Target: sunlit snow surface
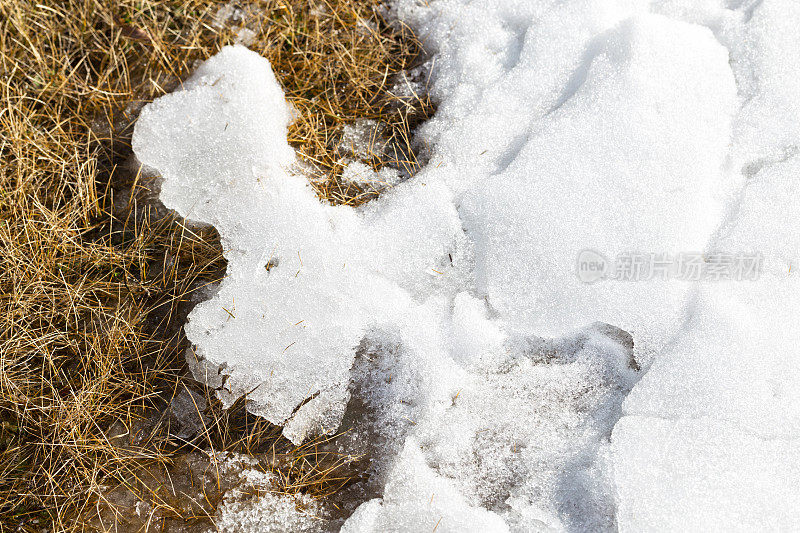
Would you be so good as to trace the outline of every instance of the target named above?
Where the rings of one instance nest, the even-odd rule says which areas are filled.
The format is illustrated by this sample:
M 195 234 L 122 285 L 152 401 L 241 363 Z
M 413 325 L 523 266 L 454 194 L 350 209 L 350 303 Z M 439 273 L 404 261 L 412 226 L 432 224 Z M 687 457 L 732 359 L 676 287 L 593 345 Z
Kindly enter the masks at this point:
M 360 209 L 324 205 L 293 165 L 295 157 L 285 138 L 291 112 L 267 61 L 241 47 L 227 48 L 202 65 L 182 89 L 144 108 L 132 141 L 138 158 L 163 176 L 161 200 L 186 218 L 218 228 L 228 262 L 228 274 L 212 298 L 196 306 L 185 329 L 202 363 L 196 367 L 227 404 L 246 394 L 250 410 L 275 423 L 294 441 L 337 430 L 344 416 L 372 459 L 371 483 L 381 497 L 363 503 L 344 524 L 343 531 L 736 530 L 789 530 L 800 524 L 800 287 L 794 263 L 800 255 L 800 5 L 794 1 L 429 1 L 397 1 L 395 16 L 415 29 L 432 55 L 431 93 L 440 106 L 417 136 L 430 150 L 430 163 L 418 174 Z M 742 252 L 763 254 L 764 270 L 758 281 L 697 282 L 662 279 L 582 283 L 575 274 L 575 258 L 586 248 L 613 257 L 622 252 Z

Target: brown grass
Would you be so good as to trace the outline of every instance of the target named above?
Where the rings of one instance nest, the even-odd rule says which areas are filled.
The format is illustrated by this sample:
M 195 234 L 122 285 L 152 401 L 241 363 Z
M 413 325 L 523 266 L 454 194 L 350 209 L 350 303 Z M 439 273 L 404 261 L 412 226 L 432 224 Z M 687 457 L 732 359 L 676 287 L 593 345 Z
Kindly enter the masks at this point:
M 75 530 L 85 528 L 80 519 L 108 486 L 128 480 L 148 464 L 170 465 L 187 447 L 269 452 L 286 459 L 274 462 L 287 492 L 305 491 L 322 496 L 347 483 L 348 473 L 315 443 L 298 450 L 279 438 L 277 429 L 246 415 L 240 407 L 225 413 L 211 400 L 208 425 L 192 442 L 175 441 L 163 416 L 156 418 L 186 375 L 180 354 L 186 345 L 180 330 L 192 291 L 220 277 L 225 267 L 214 232 L 194 233 L 150 202 L 152 184 L 140 177 L 129 163 L 132 125 L 140 105 L 175 87 L 196 62 L 234 40 L 235 27 L 214 28 L 213 16 L 222 3 L 209 0 L 1 0 L 0 5 L 0 462 L 0 530 Z M 383 122 L 392 151 L 368 159 L 375 168 L 387 163 L 415 170 L 409 130 L 431 110 L 425 99 L 397 99 L 389 91 L 395 74 L 409 67 L 419 50 L 405 30 L 388 26 L 377 11 L 378 0 L 271 0 L 250 2 L 241 21 L 258 35 L 252 47 L 269 58 L 299 116 L 290 132 L 290 141 L 320 178 L 314 182 L 322 198 L 338 203 L 360 203 L 373 193 L 340 183 L 341 155 L 335 146 L 345 124 L 368 117 Z M 114 437 L 121 427 L 127 444 L 122 447 Z

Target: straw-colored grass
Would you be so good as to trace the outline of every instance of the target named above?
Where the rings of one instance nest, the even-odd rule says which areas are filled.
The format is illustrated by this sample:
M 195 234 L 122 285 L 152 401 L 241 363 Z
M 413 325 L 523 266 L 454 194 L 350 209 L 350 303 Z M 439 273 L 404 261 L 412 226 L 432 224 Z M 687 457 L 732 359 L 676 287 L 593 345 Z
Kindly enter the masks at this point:
M 290 131 L 290 141 L 320 178 L 314 182 L 322 198 L 338 203 L 360 203 L 372 193 L 343 185 L 337 177 L 343 163 L 335 145 L 344 125 L 367 117 L 386 123 L 393 155 L 374 156 L 368 163 L 402 165 L 414 169 L 408 130 L 430 110 L 426 100 L 394 98 L 389 91 L 394 74 L 407 68 L 419 51 L 410 34 L 383 21 L 376 0 L 287 0 L 249 1 L 239 13 L 241 20 L 217 27 L 214 16 L 223 3 L 210 0 L 1 0 L 0 5 L 0 530 L 80 530 L 86 527 L 82 520 L 109 486 L 132 481 L 145 468 L 166 468 L 187 449 L 226 449 L 273 454 L 286 491 L 324 495 L 347 483 L 349 474 L 340 461 L 315 444 L 293 450 L 275 428 L 236 409 L 224 413 L 209 397 L 208 424 L 190 443 L 176 440 L 163 420 L 149 421 L 184 383 L 182 324 L 192 291 L 223 276 L 225 267 L 215 233 L 191 231 L 150 201 L 152 184 L 130 166 L 130 133 L 140 105 L 174 88 L 194 64 L 234 40 L 238 26 L 246 26 L 257 35 L 251 47 L 269 58 L 299 116 Z

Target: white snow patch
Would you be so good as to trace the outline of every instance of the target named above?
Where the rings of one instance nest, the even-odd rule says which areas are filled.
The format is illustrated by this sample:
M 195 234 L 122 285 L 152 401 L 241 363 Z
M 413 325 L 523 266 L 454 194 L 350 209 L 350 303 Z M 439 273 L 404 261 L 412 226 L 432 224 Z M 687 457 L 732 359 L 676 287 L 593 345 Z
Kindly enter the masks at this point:
M 285 140 L 289 111 L 267 61 L 242 47 L 228 47 L 202 65 L 181 89 L 146 106 L 138 120 L 133 143 L 137 156 L 146 165 L 156 168 L 164 179 L 160 196 L 165 205 L 187 218 L 216 226 L 229 264 L 226 277 L 212 298 L 196 306 L 186 327 L 187 337 L 196 345 L 196 356 L 221 366 L 228 377 L 219 395 L 227 405 L 246 393 L 250 410 L 279 425 L 288 422 L 284 433 L 298 443 L 312 433 L 329 433 L 337 428 L 346 403 L 350 369 L 355 349 L 369 324 L 377 324 L 414 307 L 410 291 L 437 274 L 433 270 L 462 237 L 460 223 L 443 187 L 432 186 L 422 191 L 407 190 L 388 195 L 361 212 L 321 204 L 304 178 L 287 172 L 295 156 Z M 398 200 L 408 206 L 410 194 L 421 197 L 396 217 Z M 398 243 L 387 253 L 374 253 L 387 242 Z
M 799 441 L 764 440 L 711 418 L 670 420 L 636 416 L 623 417 L 614 430 L 615 453 L 624 460 L 618 462 L 615 472 L 619 493 L 620 507 L 618 513 L 621 531 L 768 531 L 792 531 L 797 525 L 797 510 L 800 505 L 800 445 Z
M 702 10 L 693 2 L 659 2 L 661 10 L 708 25 L 728 48 L 742 106 L 735 120 L 728 167 L 745 181 L 706 247 L 708 254 L 761 254 L 764 263 L 759 280 L 748 282 L 706 282 L 697 287 L 687 305 L 688 318 L 675 342 L 664 351 L 624 403 L 625 416 L 617 425 L 612 438 L 621 531 L 708 530 L 725 531 L 790 530 L 800 522 L 798 478 L 800 431 L 800 344 L 796 325 L 800 319 L 800 286 L 795 268 L 800 252 L 795 221 L 800 214 L 799 186 L 800 162 L 796 156 L 799 137 L 796 93 L 800 79 L 799 42 L 793 29 L 800 21 L 797 2 L 776 1 L 744 2 L 734 11 L 708 1 Z
M 430 92 L 438 102 L 437 115 L 417 132 L 432 160 L 420 173 L 358 209 L 323 205 L 293 167 L 296 159 L 285 138 L 290 113 L 267 61 L 241 47 L 226 48 L 202 65 L 182 89 L 144 108 L 133 138 L 138 158 L 163 176 L 162 201 L 183 216 L 218 228 L 229 264 L 228 275 L 211 299 L 198 305 L 185 328 L 199 358 L 192 363 L 197 375 L 207 374 L 225 403 L 247 394 L 249 410 L 281 425 L 292 441 L 335 431 L 349 408 L 352 440 L 365 446 L 373 458 L 372 481 L 381 497 L 369 500 L 344 524 L 343 531 L 481 531 L 715 529 L 788 529 L 797 522 L 800 407 L 796 325 L 800 316 L 796 263 L 798 256 L 798 93 L 800 77 L 799 11 L 792 1 L 726 2 L 712 0 L 430 1 L 398 0 L 395 15 L 415 29 L 434 56 Z M 743 252 L 764 254 L 764 272 L 757 282 L 696 283 L 666 279 L 584 284 L 575 275 L 575 260 L 587 248 L 611 258 L 620 253 Z M 361 136 L 344 177 L 360 185 L 377 177 L 357 162 Z M 224 383 L 212 372 L 222 366 Z

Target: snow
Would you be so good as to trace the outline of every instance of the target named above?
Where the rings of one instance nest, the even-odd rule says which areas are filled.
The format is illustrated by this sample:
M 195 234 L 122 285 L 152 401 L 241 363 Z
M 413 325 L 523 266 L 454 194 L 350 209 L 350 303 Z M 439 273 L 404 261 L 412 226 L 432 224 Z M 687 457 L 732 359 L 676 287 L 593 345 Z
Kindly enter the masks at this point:
M 396 465 L 386 485 L 382 500 L 372 500 L 360 506 L 340 531 L 344 533 L 357 533 L 365 531 L 431 531 L 456 532 L 469 530 L 491 532 L 505 532 L 509 529 L 498 516 L 484 509 L 470 506 L 451 480 L 438 474 L 428 466 L 418 444 L 410 437 L 398 457 Z
M 503 154 L 500 171 L 486 178 L 465 194 L 461 211 L 466 229 L 476 240 L 476 283 L 493 307 L 519 329 L 553 337 L 595 320 L 611 323 L 635 335 L 637 354 L 644 360 L 663 347 L 677 324 L 689 284 L 676 280 L 653 280 L 625 285 L 601 283 L 585 286 L 570 267 L 582 249 L 594 249 L 610 258 L 627 251 L 656 251 L 668 253 L 702 249 L 721 215 L 721 197 L 732 181 L 721 174 L 735 101 L 735 84 L 727 64 L 727 54 L 707 30 L 654 16 L 637 16 L 604 33 L 591 47 L 567 87 L 539 121 L 535 121 L 515 140 L 511 153 Z M 524 94 L 524 85 L 510 89 Z
M 300 533 L 317 533 L 329 529 L 329 523 L 319 502 L 306 495 L 291 495 L 280 492 L 277 475 L 259 468 L 258 461 L 247 456 L 225 452 L 211 454 L 215 472 L 222 476 L 230 477 L 237 481 L 236 485 L 226 492 L 215 513 L 213 531 L 223 533 L 278 533 L 290 531 Z
M 796 158 L 764 168 L 747 184 L 733 218 L 711 248 L 723 250 L 758 251 L 765 255 L 764 270 L 759 280 L 746 282 L 708 282 L 699 287 L 692 305 L 692 316 L 679 340 L 660 356 L 623 405 L 626 415 L 613 430 L 622 523 L 630 531 L 678 529 L 688 522 L 697 529 L 726 531 L 791 530 L 800 520 L 800 393 L 800 339 L 797 327 L 800 316 L 800 278 L 790 270 L 800 253 L 800 242 L 788 222 L 800 215 L 797 191 L 800 159 Z
M 727 43 L 742 103 L 734 124 L 727 164 L 746 180 L 705 248 L 710 254 L 716 252 L 760 254 L 763 258 L 762 274 L 756 282 L 705 282 L 696 287 L 687 305 L 688 319 L 676 341 L 659 355 L 653 366 L 623 404 L 625 415 L 614 429 L 613 443 L 621 529 L 630 531 L 695 529 L 725 531 L 790 530 L 800 523 L 798 477 L 800 458 L 800 378 L 797 330 L 800 288 L 794 267 L 800 254 L 800 244 L 793 222 L 800 213 L 797 191 L 800 160 L 795 156 L 798 137 L 796 95 L 800 72 L 796 34 L 788 29 L 800 22 L 800 10 L 795 2 L 766 2 L 743 6 L 743 13 L 717 9 L 702 17 L 714 26 L 721 42 Z
M 412 210 L 397 219 L 365 224 L 370 215 L 320 204 L 304 177 L 288 172 L 295 156 L 285 139 L 290 112 L 267 61 L 239 46 L 227 48 L 202 65 L 180 90 L 155 101 L 141 113 L 133 143 L 137 155 L 144 164 L 156 168 L 164 179 L 160 195 L 164 204 L 192 221 L 213 225 L 219 231 L 228 264 L 227 275 L 212 298 L 196 306 L 185 329 L 199 359 L 226 366 L 222 373 L 228 376 L 219 395 L 227 405 L 246 393 L 250 410 L 279 425 L 288 422 L 284 433 L 298 443 L 309 434 L 335 431 L 342 416 L 354 351 L 368 323 L 407 305 L 410 296 L 381 272 L 381 258 L 374 258 L 370 252 L 384 241 L 410 242 L 414 238 L 399 224 L 416 218 Z M 417 247 L 414 255 L 404 254 L 406 283 L 432 276 L 431 268 L 460 228 L 454 209 L 433 205 L 433 198 L 425 198 L 419 208 L 440 212 L 428 214 L 427 223 L 440 222 L 435 242 Z M 381 200 L 391 213 L 392 197 Z
M 356 185 L 369 191 L 381 192 L 398 184 L 404 179 L 399 169 L 388 165 L 376 170 L 366 163 L 373 157 L 378 157 L 385 160 L 393 156 L 397 158 L 385 135 L 385 125 L 371 119 L 367 119 L 344 125 L 342 137 L 337 148 L 339 153 L 345 156 L 340 161 L 344 166 L 340 177 L 343 182 Z
M 620 504 L 619 513 L 620 531 L 791 531 L 797 528 L 797 510 L 800 500 L 797 487 L 800 482 L 800 448 L 797 441 L 766 440 L 712 419 L 694 419 L 667 420 L 657 418 L 628 416 L 619 421 L 614 433 L 616 452 L 625 458 L 618 466 L 616 473 Z
M 358 208 L 327 206 L 316 198 L 285 139 L 291 113 L 267 61 L 239 46 L 226 48 L 202 65 L 182 89 L 144 108 L 132 141 L 139 160 L 161 174 L 163 203 L 194 222 L 218 228 L 229 269 L 217 291 L 193 310 L 185 331 L 195 347 L 186 357 L 197 378 L 205 380 L 226 404 L 246 394 L 249 410 L 279 425 L 293 442 L 347 427 L 342 449 L 366 454 L 371 461 L 365 501 L 342 526 L 347 533 L 387 531 L 788 530 L 800 522 L 800 346 L 796 325 L 800 316 L 798 201 L 800 93 L 800 7 L 794 1 L 630 0 L 519 1 L 397 0 L 394 15 L 416 31 L 432 55 L 430 92 L 438 105 L 436 116 L 417 131 L 417 140 L 428 149 L 429 164 L 409 180 L 389 168 L 377 173 L 362 161 L 376 145 L 378 124 L 364 123 L 347 130 L 344 180 L 363 186 L 380 183 L 381 197 Z M 764 265 L 757 280 L 721 281 L 662 278 L 584 282 L 575 273 L 579 253 L 612 260 L 624 253 L 760 255 Z

